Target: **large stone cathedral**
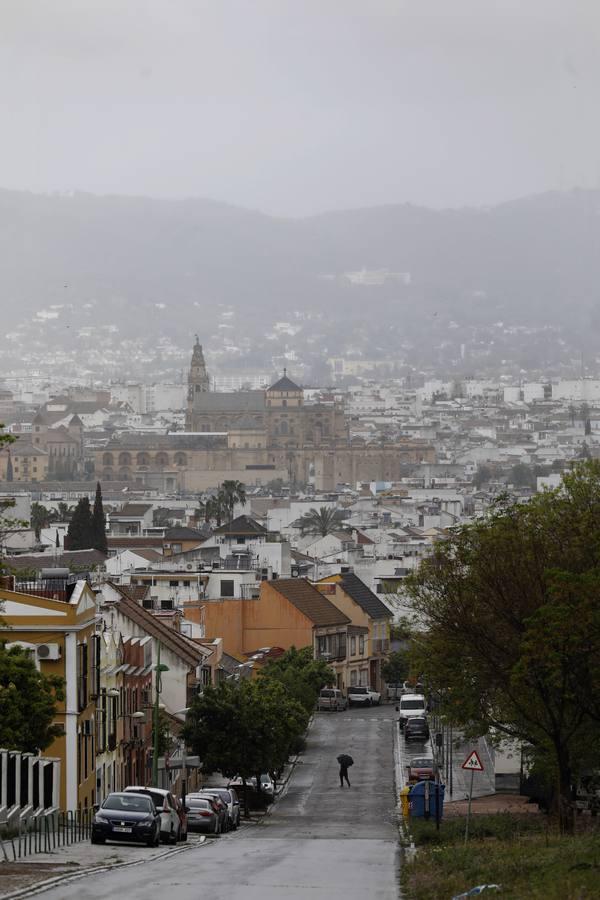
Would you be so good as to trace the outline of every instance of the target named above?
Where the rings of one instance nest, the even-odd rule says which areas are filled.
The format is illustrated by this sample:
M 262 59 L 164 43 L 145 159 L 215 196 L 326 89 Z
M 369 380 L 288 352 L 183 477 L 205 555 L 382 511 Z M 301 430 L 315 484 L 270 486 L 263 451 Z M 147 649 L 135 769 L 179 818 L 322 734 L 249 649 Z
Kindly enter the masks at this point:
M 393 443 L 367 443 L 359 438 L 350 439 L 348 423 L 342 404 L 331 401 L 305 403 L 303 390 L 284 372 L 282 377 L 266 390 L 241 391 L 230 393 L 212 391 L 201 345 L 196 337 L 189 373 L 185 433 L 153 434 L 125 433 L 113 438 L 95 454 L 96 475 L 105 482 L 131 482 L 141 487 L 190 493 L 217 487 L 226 479 L 239 480 L 248 485 L 265 484 L 277 478 L 295 484 L 313 483 L 317 490 L 333 490 L 340 484 L 356 485 L 359 481 L 398 480 L 404 474 L 406 465 L 436 461 L 433 446 L 420 441 L 404 440 Z
M 186 430 L 190 432 L 229 434 L 233 436 L 229 446 L 247 448 L 297 448 L 305 446 L 318 447 L 329 446 L 348 439 L 348 429 L 343 406 L 333 402 L 304 404 L 303 390 L 289 378 L 285 370 L 282 378 L 266 390 L 239 391 L 231 393 L 209 391 L 210 381 L 206 368 L 202 347 L 196 338 L 188 379 L 188 401 L 186 421 Z

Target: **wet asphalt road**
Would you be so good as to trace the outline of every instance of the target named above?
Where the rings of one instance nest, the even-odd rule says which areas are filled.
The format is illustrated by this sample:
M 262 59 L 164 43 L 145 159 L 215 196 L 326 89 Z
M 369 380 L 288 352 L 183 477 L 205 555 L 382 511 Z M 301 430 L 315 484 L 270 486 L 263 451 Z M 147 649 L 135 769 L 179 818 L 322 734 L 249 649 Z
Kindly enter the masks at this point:
M 168 896 L 174 900 L 198 900 L 202 897 L 218 900 L 295 900 L 301 898 L 325 900 L 392 900 L 398 897 L 398 843 L 395 816 L 393 760 L 393 731 L 396 719 L 393 705 L 376 708 L 317 714 L 308 739 L 308 747 L 297 766 L 288 787 L 269 815 L 257 825 L 250 825 L 195 849 L 147 864 L 100 874 L 65 884 L 41 895 L 49 900 L 135 900 Z M 349 771 L 352 788 L 340 789 L 336 756 L 345 751 L 354 757 L 355 765 Z

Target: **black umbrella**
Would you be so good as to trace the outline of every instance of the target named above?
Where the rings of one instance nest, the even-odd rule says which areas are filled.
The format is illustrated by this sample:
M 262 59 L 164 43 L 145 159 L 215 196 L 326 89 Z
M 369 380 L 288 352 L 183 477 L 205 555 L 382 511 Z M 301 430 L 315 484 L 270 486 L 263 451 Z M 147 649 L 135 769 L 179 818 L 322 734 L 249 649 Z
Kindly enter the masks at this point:
M 348 767 L 353 766 L 353 759 L 350 755 L 346 754 L 342 754 L 337 757 L 338 764 Z

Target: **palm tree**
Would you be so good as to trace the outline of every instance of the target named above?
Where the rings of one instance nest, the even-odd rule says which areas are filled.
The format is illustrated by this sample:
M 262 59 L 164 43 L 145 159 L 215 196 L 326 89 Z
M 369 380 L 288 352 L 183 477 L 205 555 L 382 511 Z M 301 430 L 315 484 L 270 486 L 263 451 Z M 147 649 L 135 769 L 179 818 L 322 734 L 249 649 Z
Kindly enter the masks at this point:
M 209 523 L 212 519 L 216 520 L 217 527 L 220 527 L 222 522 L 222 518 L 225 511 L 224 496 L 221 491 L 217 496 L 209 497 L 202 506 L 206 523 Z
M 246 492 L 245 485 L 239 481 L 235 480 L 225 480 L 222 485 L 222 489 L 220 495 L 223 499 L 224 506 L 228 513 L 230 523 L 233 518 L 233 511 L 236 502 L 239 502 L 242 506 L 246 506 Z
M 31 526 L 34 531 L 36 540 L 39 541 L 40 537 L 41 529 L 48 526 L 50 522 L 49 511 L 44 505 L 35 502 L 31 504 Z
M 342 512 L 339 510 L 327 507 L 321 507 L 318 509 L 312 508 L 300 518 L 300 528 L 303 533 L 310 533 L 319 534 L 324 537 L 342 527 L 343 523 Z

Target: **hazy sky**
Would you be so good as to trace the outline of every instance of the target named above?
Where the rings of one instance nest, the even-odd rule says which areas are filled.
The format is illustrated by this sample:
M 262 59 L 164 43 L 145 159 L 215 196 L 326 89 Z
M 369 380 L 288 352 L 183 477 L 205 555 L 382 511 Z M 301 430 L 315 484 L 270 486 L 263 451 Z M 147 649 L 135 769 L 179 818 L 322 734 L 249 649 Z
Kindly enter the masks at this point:
M 409 201 L 434 206 L 492 203 L 551 188 L 600 185 L 600 0 L 0 0 L 0 186 L 38 191 L 65 190 L 169 196 L 203 196 L 286 215 L 302 215 L 328 209 Z

